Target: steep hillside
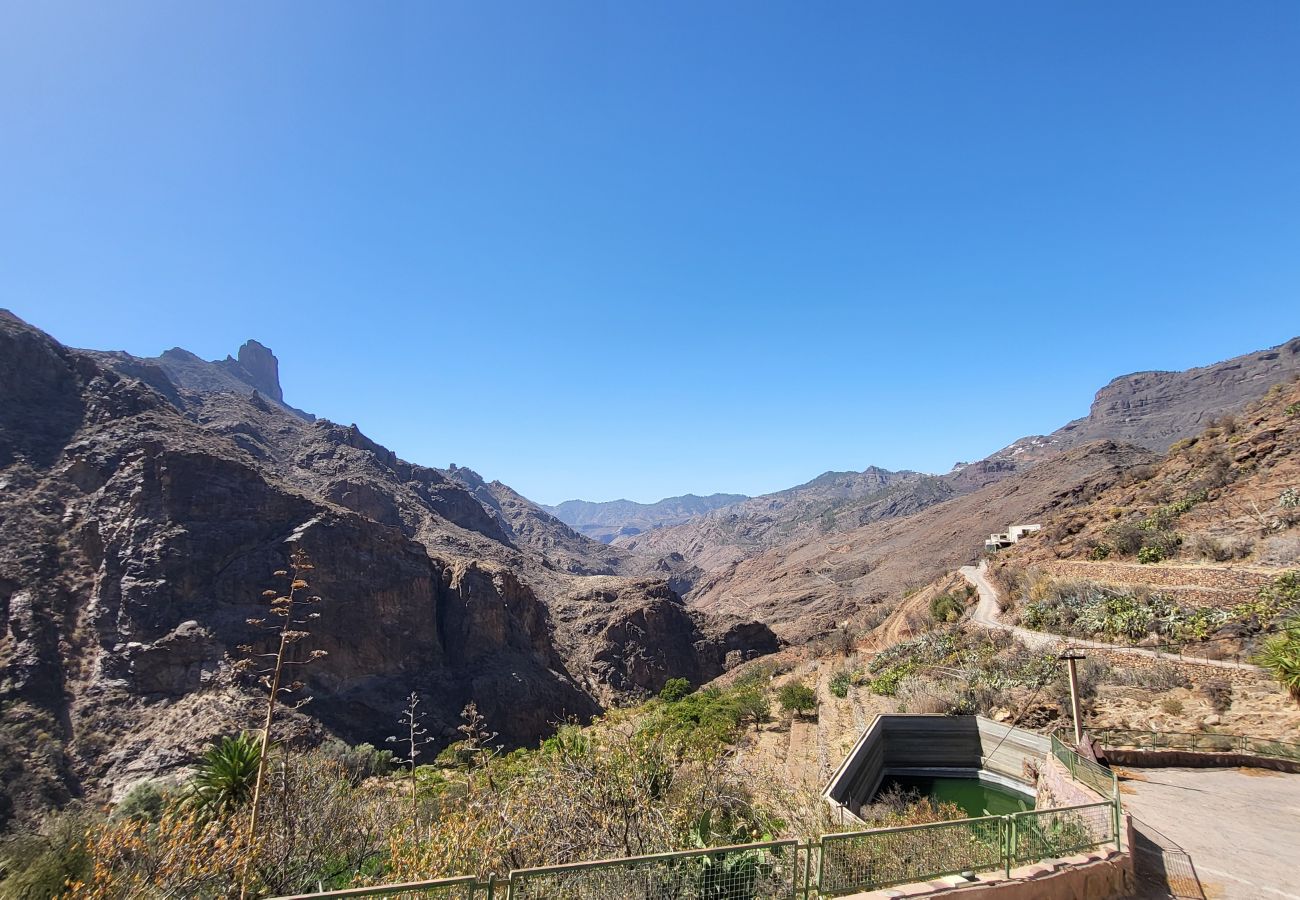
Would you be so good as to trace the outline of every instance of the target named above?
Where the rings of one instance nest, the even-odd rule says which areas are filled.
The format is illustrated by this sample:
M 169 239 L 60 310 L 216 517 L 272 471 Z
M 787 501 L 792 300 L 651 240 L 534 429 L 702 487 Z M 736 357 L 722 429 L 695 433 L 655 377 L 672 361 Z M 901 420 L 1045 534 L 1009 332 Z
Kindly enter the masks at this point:
M 871 523 L 911 515 L 943 501 L 981 489 L 1090 441 L 1107 440 L 1163 452 L 1171 443 L 1198 433 L 1210 419 L 1238 411 L 1276 384 L 1300 372 L 1300 341 L 1300 337 L 1277 347 L 1184 372 L 1143 372 L 1117 378 L 1098 392 L 1087 415 L 1046 436 L 1028 436 L 975 463 L 960 463 L 943 477 L 870 469 L 862 473 L 830 473 L 796 488 L 730 506 L 682 524 L 616 540 L 615 545 L 656 562 L 660 569 L 671 571 L 679 589 L 690 592 L 711 579 L 726 578 L 726 570 L 742 560 L 785 547 L 794 553 L 799 545 L 825 535 L 847 534 Z M 928 577 L 929 569 L 915 573 L 918 579 Z
M 746 500 L 678 525 L 615 540 L 614 545 L 640 557 L 665 559 L 677 564 L 687 590 L 704 573 L 714 571 L 765 550 L 817 536 L 854 528 L 884 518 L 907 515 L 954 495 L 953 489 L 942 479 L 913 472 L 895 472 L 873 467 L 860 472 L 828 472 L 805 484 L 787 490 Z
M 654 692 L 671 675 L 704 682 L 745 657 L 776 647 L 766 628 L 688 610 L 663 581 L 617 579 L 618 551 L 582 537 L 505 487 L 461 470 L 445 472 L 407 463 L 351 427 L 305 419 L 269 396 L 271 369 L 242 366 L 261 386 L 227 390 L 228 367 L 217 362 L 213 391 L 194 389 L 200 361 L 188 360 L 184 385 L 151 361 L 71 350 L 5 312 L 0 315 L 0 759 L 0 827 L 78 795 L 99 796 L 192 761 L 204 742 L 254 724 L 257 691 L 234 671 L 242 643 L 266 650 L 265 637 L 246 623 L 266 611 L 262 593 L 293 545 L 309 550 L 317 565 L 312 588 L 324 598 L 306 647 L 329 653 L 305 672 L 311 705 L 284 720 L 282 738 L 311 741 L 328 734 L 380 743 L 392 730 L 404 697 L 413 689 L 425 696 L 432 733 L 444 744 L 455 737 L 460 708 L 472 698 L 506 741 L 530 741 L 567 716 L 587 717 L 605 704 Z M 600 578 L 604 592 L 589 590 L 589 578 Z
M 767 550 L 734 563 L 701 581 L 692 596 L 692 604 L 705 611 L 757 618 L 768 623 L 783 637 L 795 641 L 829 630 L 841 622 L 864 614 L 872 605 L 898 597 L 907 587 L 920 585 L 977 557 L 987 533 L 1014 521 L 1035 520 L 1055 508 L 1071 506 L 1119 481 L 1124 470 L 1155 458 L 1147 450 L 1108 442 L 1097 442 L 1063 453 L 1025 472 L 1019 472 L 969 494 L 934 505 L 912 515 L 882 520 L 840 533 L 824 535 Z
M 1156 464 L 1139 467 L 1090 502 L 1052 515 L 1038 534 L 997 555 L 992 568 L 1010 606 L 1010 613 L 1033 627 L 1127 643 L 1177 643 L 1187 652 L 1219 657 L 1250 657 L 1273 622 L 1293 607 L 1300 610 L 1300 589 L 1295 584 L 1300 556 L 1300 381 L 1280 384 L 1237 416 L 1219 418 L 1197 436 L 1179 441 Z
M 1118 377 L 1098 391 L 1087 415 L 1069 423 L 1049 435 L 1025 437 L 989 457 L 1028 465 L 1052 454 L 1093 440 L 1104 439 L 1126 442 L 1162 453 L 1177 441 L 1197 435 L 1215 418 L 1236 413 L 1261 396 L 1272 386 L 1300 373 L 1300 336 L 1277 346 L 1182 372 L 1155 371 L 1141 372 Z
M 722 507 L 748 499 L 745 495 L 715 493 L 704 497 L 691 494 L 663 499 L 654 503 L 647 504 L 626 500 L 599 502 L 568 500 L 553 507 L 543 506 L 546 511 L 588 537 L 607 543 L 619 537 L 632 536 L 651 529 L 675 525 Z
M 1236 414 L 1208 420 L 1206 429 L 1179 441 L 1152 465 L 1143 467 L 1087 504 L 1064 512 L 1046 522 L 1044 531 L 1001 557 L 1026 563 L 1055 559 L 1124 561 L 1137 563 L 1137 552 L 1142 546 L 1157 547 L 1164 560 L 1181 563 L 1239 561 L 1244 564 L 1283 565 L 1299 562 L 1289 551 L 1300 512 L 1283 497 L 1300 485 L 1300 383 L 1294 379 L 1280 384 Z

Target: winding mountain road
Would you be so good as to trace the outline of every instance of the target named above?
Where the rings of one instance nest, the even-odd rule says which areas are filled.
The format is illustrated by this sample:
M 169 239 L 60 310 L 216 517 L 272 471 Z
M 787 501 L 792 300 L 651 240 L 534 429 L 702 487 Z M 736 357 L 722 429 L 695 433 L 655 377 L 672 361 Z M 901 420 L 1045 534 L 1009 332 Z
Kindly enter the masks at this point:
M 1054 647 L 1091 649 L 1125 655 L 1139 656 L 1176 662 L 1261 673 L 1266 671 L 1260 667 L 1245 663 L 1168 653 L 1144 648 L 1128 647 L 1035 631 L 1003 622 L 998 619 L 1000 607 L 996 590 L 988 580 L 986 575 L 987 563 L 982 561 L 979 566 L 963 566 L 958 571 L 977 591 L 978 601 L 971 620 L 977 625 L 988 630 L 1000 630 L 1011 634 L 1033 649 L 1046 650 Z

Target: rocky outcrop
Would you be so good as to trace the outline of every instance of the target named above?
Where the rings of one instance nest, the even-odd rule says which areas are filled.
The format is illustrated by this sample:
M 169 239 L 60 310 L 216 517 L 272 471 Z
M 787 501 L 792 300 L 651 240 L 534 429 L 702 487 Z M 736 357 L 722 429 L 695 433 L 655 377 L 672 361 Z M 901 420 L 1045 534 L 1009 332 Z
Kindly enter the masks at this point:
M 270 349 L 255 340 L 248 340 L 239 349 L 237 359 L 227 358 L 220 363 L 239 378 L 257 390 L 279 403 L 283 403 L 283 393 L 279 380 L 279 362 Z
M 28 817 L 77 795 L 104 797 L 139 777 L 161 775 L 192 762 L 207 741 L 255 723 L 258 690 L 234 670 L 244 644 L 266 653 L 272 642 L 247 621 L 266 614 L 262 594 L 294 545 L 307 550 L 316 563 L 311 587 L 322 599 L 303 647 L 328 653 L 302 672 L 308 707 L 284 717 L 279 738 L 381 742 L 392 731 L 405 696 L 416 689 L 425 699 L 431 732 L 443 744 L 455 739 L 460 709 L 473 699 L 505 742 L 533 741 L 568 717 L 586 718 L 680 673 L 699 680 L 721 671 L 728 653 L 761 652 L 775 645 L 769 632 L 686 612 L 665 584 L 603 576 L 620 601 L 607 604 L 581 590 L 593 568 L 612 573 L 625 555 L 578 535 L 503 485 L 407 463 L 353 427 L 310 421 L 284 406 L 264 381 L 273 373 L 260 350 L 246 345 L 242 364 L 259 386 L 230 390 L 231 368 L 172 350 L 155 363 L 120 354 L 74 351 L 5 313 L 0 319 L 0 668 L 0 831 L 9 817 Z
M 1118 377 L 1097 392 L 1087 416 L 1072 421 L 1049 435 L 1023 438 L 991 457 L 1019 462 L 1023 468 L 1056 453 L 1099 439 L 1122 441 L 1162 453 L 1176 441 L 1199 434 L 1213 419 L 1238 413 L 1249 403 L 1263 396 L 1270 387 L 1300 374 L 1300 336 L 1273 348 L 1244 355 L 1218 363 L 1182 371 L 1146 371 Z
M 754 622 L 712 617 L 687 608 L 679 596 L 661 582 L 633 582 L 611 579 L 591 579 L 595 583 L 587 585 L 562 606 L 568 612 L 562 623 L 561 635 L 570 642 L 571 653 L 580 663 L 575 671 L 585 672 L 593 688 L 610 701 L 619 694 L 639 696 L 658 692 L 669 677 L 684 677 L 699 686 L 742 661 L 777 650 L 780 643 L 768 627 Z

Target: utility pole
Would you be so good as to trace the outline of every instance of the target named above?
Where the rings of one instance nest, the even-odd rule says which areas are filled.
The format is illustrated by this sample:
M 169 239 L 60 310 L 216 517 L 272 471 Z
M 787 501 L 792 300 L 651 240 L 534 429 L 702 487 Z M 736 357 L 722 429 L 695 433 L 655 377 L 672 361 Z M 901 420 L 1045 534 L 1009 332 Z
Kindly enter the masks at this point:
M 1078 748 L 1082 743 L 1082 726 L 1080 705 L 1078 693 L 1078 686 L 1076 662 L 1087 657 L 1076 652 L 1068 652 L 1061 655 L 1059 659 L 1066 661 L 1068 669 L 1075 747 Z

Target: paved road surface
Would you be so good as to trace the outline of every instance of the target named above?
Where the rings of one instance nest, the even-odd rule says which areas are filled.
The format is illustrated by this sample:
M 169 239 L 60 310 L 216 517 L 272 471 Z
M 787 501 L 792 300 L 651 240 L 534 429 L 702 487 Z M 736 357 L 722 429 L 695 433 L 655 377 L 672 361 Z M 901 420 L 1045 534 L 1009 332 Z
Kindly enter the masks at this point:
M 1295 867 L 1300 858 L 1300 775 L 1253 769 L 1123 768 L 1119 769 L 1123 804 L 1139 823 L 1148 823 L 1189 853 L 1208 900 L 1300 900 L 1300 884 Z
M 986 563 L 982 562 L 979 566 L 965 566 L 960 568 L 960 574 L 977 589 L 978 601 L 971 619 L 974 623 L 987 629 L 1007 631 L 1032 648 L 1043 649 L 1066 646 L 1109 651 L 1113 653 L 1147 657 L 1191 664 L 1264 673 L 1260 667 L 1243 663 L 1167 653 L 1141 648 L 1128 647 L 1034 631 L 1002 622 L 998 618 L 999 608 L 997 591 L 986 577 Z

